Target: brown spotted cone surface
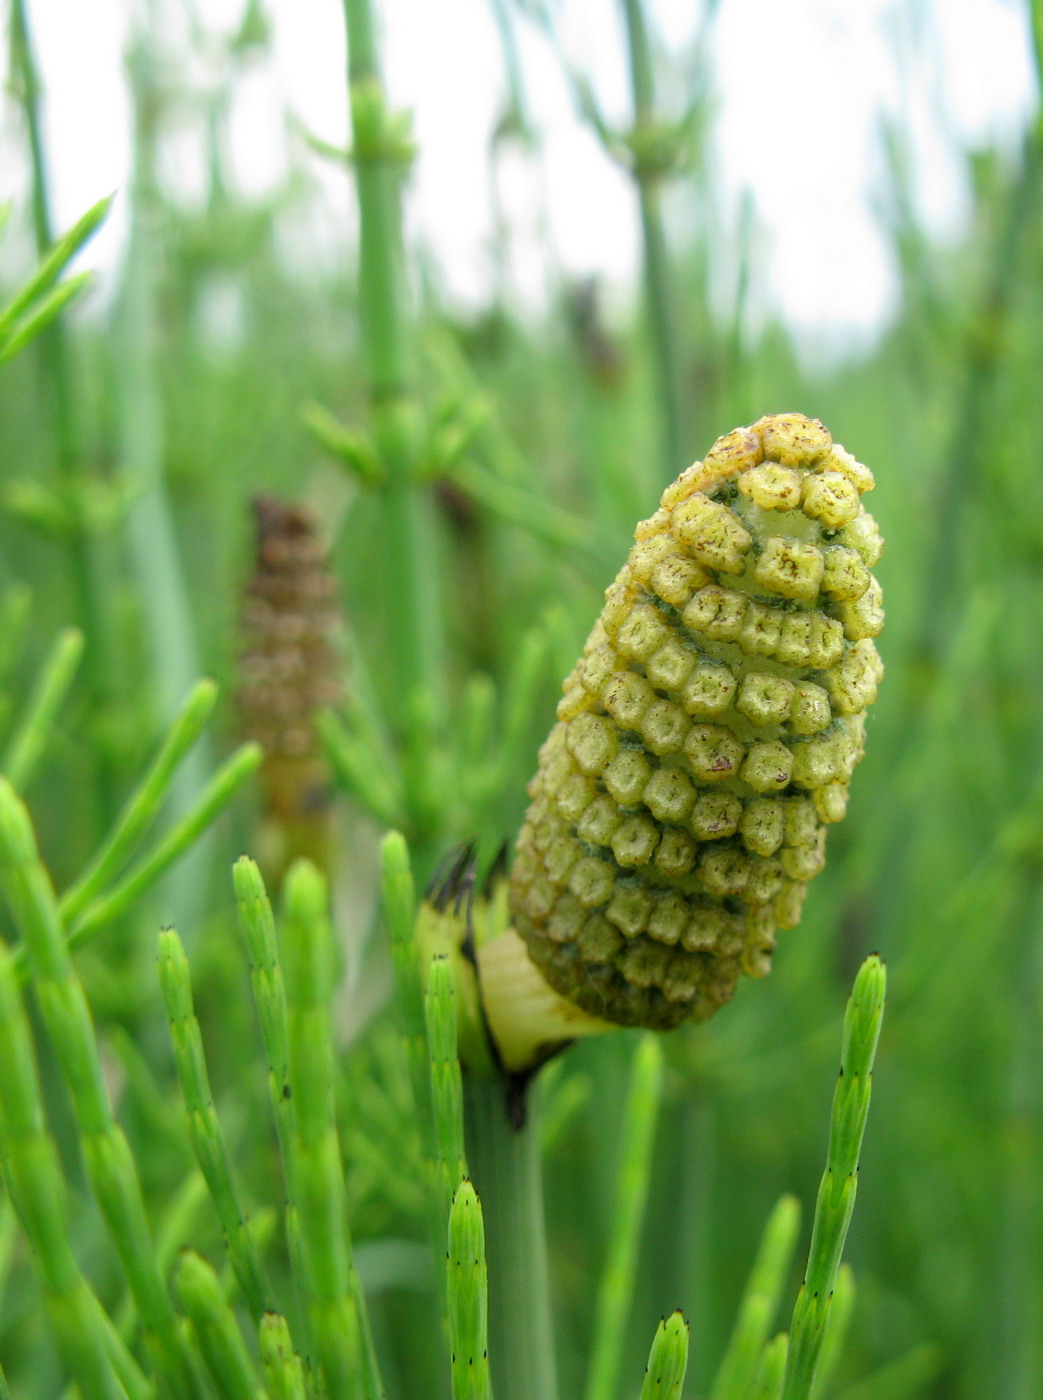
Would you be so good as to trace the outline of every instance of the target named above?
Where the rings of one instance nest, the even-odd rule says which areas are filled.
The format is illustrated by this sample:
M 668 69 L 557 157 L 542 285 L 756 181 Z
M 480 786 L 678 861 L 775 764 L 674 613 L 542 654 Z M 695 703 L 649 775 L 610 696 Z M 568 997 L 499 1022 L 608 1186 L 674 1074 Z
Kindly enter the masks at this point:
M 659 510 L 636 528 L 634 545 L 563 693 L 557 723 L 542 749 L 511 875 L 510 902 L 515 927 L 550 985 L 593 1016 L 622 1024 L 664 1028 L 709 1015 L 731 998 L 741 973 L 761 977 L 769 970 L 777 929 L 797 924 L 807 884 L 824 865 L 826 825 L 843 817 L 852 772 L 862 755 L 865 713 L 883 670 L 873 640 L 883 623 L 880 588 L 870 571 L 883 549 L 879 534 L 859 495 L 873 486 L 872 473 L 832 440 L 820 421 L 783 413 L 729 433 L 664 492 Z
M 256 522 L 256 568 L 247 585 L 243 622 L 245 648 L 240 662 L 243 679 L 237 698 L 246 736 L 260 742 L 265 755 L 262 771 L 268 818 L 287 833 L 295 849 L 303 831 L 319 818 L 326 803 L 327 771 L 314 725 L 316 713 L 339 698 L 339 662 L 332 640 L 337 621 L 335 590 L 312 514 L 303 505 L 260 495 L 252 501 Z

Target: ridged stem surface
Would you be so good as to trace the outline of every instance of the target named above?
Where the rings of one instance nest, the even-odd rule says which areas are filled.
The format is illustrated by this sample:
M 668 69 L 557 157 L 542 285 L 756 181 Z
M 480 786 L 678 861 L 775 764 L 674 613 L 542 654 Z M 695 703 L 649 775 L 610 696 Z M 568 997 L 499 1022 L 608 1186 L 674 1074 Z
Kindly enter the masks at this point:
M 648 317 L 664 443 L 664 480 L 673 477 L 686 463 L 686 441 L 680 343 L 674 307 L 676 293 L 671 283 L 666 236 L 661 206 L 659 174 L 636 163 L 634 173 L 638 191 L 643 240 L 644 276 Z M 652 59 L 642 0 L 623 0 L 636 133 L 654 120 L 654 95 Z
M 388 108 L 379 69 L 373 7 L 369 0 L 344 0 L 347 26 L 352 137 L 359 209 L 359 292 L 362 346 L 371 399 L 374 435 L 385 470 L 381 490 L 384 535 L 386 631 L 394 689 L 390 699 L 393 726 L 405 744 L 408 799 L 413 819 L 423 825 L 426 809 L 426 727 L 414 712 L 418 700 L 429 705 L 437 693 L 436 590 L 428 521 L 416 485 L 418 443 L 402 255 L 401 180 L 408 153 Z
M 78 1267 L 69 1245 L 67 1194 L 55 1145 L 45 1128 L 42 1101 L 27 1019 L 7 947 L 0 943 L 0 1060 L 5 1068 L 0 1078 L 0 1146 L 4 1183 L 33 1248 L 43 1278 L 45 1302 L 57 1349 L 65 1367 L 85 1392 L 102 1400 L 123 1400 L 124 1393 L 107 1358 L 96 1318 L 99 1307 Z
M 48 875 L 41 863 L 28 813 L 5 779 L 0 781 L 0 861 L 8 904 L 27 948 L 38 1003 L 72 1101 L 86 1173 L 138 1308 L 152 1362 L 171 1395 L 194 1399 L 199 1393 L 196 1376 L 187 1358 L 167 1288 L 158 1267 L 138 1174 L 126 1137 L 114 1117 L 86 996 L 70 959 L 56 899 Z
M 469 1075 L 464 1081 L 468 1159 L 484 1214 L 489 1288 L 489 1349 L 494 1393 L 498 1400 L 557 1400 L 557 1385 L 545 1235 L 537 1102 L 532 1092 L 526 1102 L 527 1114 L 522 1128 L 515 1127 L 509 1116 L 505 1086 L 497 1076 Z
M 87 682 L 96 703 L 112 702 L 117 668 L 116 641 L 106 560 L 97 539 L 84 529 L 72 530 L 68 542 L 73 609 L 91 643 L 86 658 Z M 42 260 L 55 241 L 44 136 L 43 92 L 30 29 L 26 0 L 12 0 L 10 34 L 12 76 L 20 95 L 30 155 L 33 230 L 37 253 Z M 49 400 L 56 468 L 63 483 L 79 485 L 80 467 L 77 439 L 77 414 L 66 329 L 59 317 L 41 333 L 39 346 L 44 392 Z M 99 766 L 103 809 L 110 777 L 103 762 Z M 89 802 L 89 785 L 84 785 L 80 803 Z

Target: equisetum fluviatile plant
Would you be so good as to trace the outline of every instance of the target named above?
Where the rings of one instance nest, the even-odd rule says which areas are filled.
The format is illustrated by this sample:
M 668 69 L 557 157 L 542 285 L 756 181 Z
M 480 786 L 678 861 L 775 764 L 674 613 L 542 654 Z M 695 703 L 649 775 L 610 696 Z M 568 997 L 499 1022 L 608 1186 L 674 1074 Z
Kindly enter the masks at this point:
M 646 523 L 566 690 L 557 726 L 543 751 L 513 871 L 471 901 L 469 856 L 452 861 L 437 898 L 416 910 L 406 842 L 392 831 L 383 842 L 384 907 L 421 1148 L 420 1184 L 440 1278 L 428 1345 L 442 1349 L 451 1400 L 516 1400 L 556 1400 L 555 1353 L 541 1215 L 539 1135 L 517 1106 L 536 1065 L 573 1036 L 626 1023 L 656 1029 L 706 1015 L 729 996 L 739 975 L 765 972 L 774 926 L 794 922 L 803 886 L 820 866 L 825 825 L 840 818 L 879 669 L 871 639 L 882 617 L 870 568 L 880 543 L 857 498 L 871 479 L 814 421 L 787 414 L 728 435 L 665 494 L 661 510 Z M 182 1184 L 157 1206 L 139 1137 L 126 1132 L 77 953 L 114 926 L 205 833 L 249 776 L 269 762 L 268 809 L 291 835 L 321 774 L 309 724 L 335 670 L 328 646 L 330 588 L 307 520 L 292 507 L 261 506 L 261 570 L 251 591 L 252 693 L 241 697 L 260 741 L 242 745 L 174 822 L 149 835 L 214 707 L 216 686 L 198 682 L 94 855 L 64 889 L 56 888 L 23 793 L 43 762 L 84 646 L 78 630 L 60 632 L 0 751 L 0 885 L 14 946 L 0 938 L 0 1162 L 7 1247 L 16 1221 L 30 1245 L 59 1375 L 88 1400 L 387 1400 L 367 1295 L 356 1264 L 337 1081 L 334 992 L 341 965 L 325 876 L 313 859 L 286 860 L 281 913 L 273 912 L 260 868 L 245 855 L 234 866 L 234 895 L 269 1093 L 272 1189 L 268 1204 L 250 1200 L 262 1173 L 243 1170 L 216 1108 L 187 953 L 175 928 L 160 933 L 156 979 L 169 1026 L 186 1158 Z M 885 988 L 884 966 L 872 956 L 861 966 L 845 1013 L 841 1063 L 806 1269 L 788 1330 L 771 1335 L 797 1243 L 799 1207 L 785 1196 L 771 1214 L 709 1400 L 819 1400 L 841 1341 L 854 1287 L 840 1260 L 853 1206 Z M 606 1264 L 597 1288 L 585 1400 L 616 1400 L 639 1389 L 621 1366 L 664 1071 L 658 1035 L 638 1040 L 620 1119 L 620 1156 Z M 688 1324 L 674 1311 L 657 1327 L 640 1400 L 681 1400 L 688 1359 Z M 50 315 L 58 255 L 0 318 L 19 338 Z M 48 1120 L 63 1112 L 82 1161 L 82 1180 L 71 1185 Z M 193 1199 L 207 1203 L 214 1260 L 189 1247 Z M 55 1103 L 37 1064 L 36 1038 L 44 1035 L 67 1098 Z M 98 1215 L 89 1271 L 82 1266 L 80 1215 L 89 1205 Z M 311 661 L 313 691 L 296 690 L 294 645 Z M 160 1122 L 162 1091 L 149 1080 L 134 1093 Z M 699 830 L 700 803 L 725 798 L 719 825 Z M 641 785 L 620 786 L 627 753 L 647 764 Z M 619 913 L 642 898 L 647 921 L 626 928 Z M 29 605 L 17 595 L 0 603 L 7 618 Z
M 863 752 L 866 707 L 874 700 L 883 669 L 873 641 L 883 623 L 880 588 L 872 573 L 883 543 L 860 497 L 873 486 L 873 475 L 811 418 L 780 413 L 724 436 L 664 492 L 657 512 L 636 527 L 635 542 L 573 671 L 564 683 L 557 723 L 543 747 L 509 880 L 511 929 L 477 948 L 485 1011 L 504 1064 L 520 1069 L 552 1044 L 617 1024 L 663 1029 L 709 1016 L 731 998 L 740 976 L 763 977 L 769 970 L 778 930 L 796 926 L 808 883 L 824 865 L 827 828 L 845 814 L 850 778 Z

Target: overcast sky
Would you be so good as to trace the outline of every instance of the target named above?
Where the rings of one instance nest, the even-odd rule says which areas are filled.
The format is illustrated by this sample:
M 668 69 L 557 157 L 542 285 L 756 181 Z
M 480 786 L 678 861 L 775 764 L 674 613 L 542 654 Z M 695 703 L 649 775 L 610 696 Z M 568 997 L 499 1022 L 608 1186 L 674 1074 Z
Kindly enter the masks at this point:
M 768 297 L 793 326 L 810 334 L 869 333 L 883 323 L 894 296 L 894 273 L 873 205 L 881 186 L 880 117 L 892 113 L 913 136 L 917 200 L 923 221 L 940 236 L 955 234 L 967 209 L 958 144 L 995 142 L 1012 149 L 1037 103 L 1023 0 L 722 0 L 712 34 L 712 78 L 716 107 L 711 151 L 720 203 L 715 216 L 729 239 L 743 190 L 753 193 Z M 465 304 L 482 302 L 492 282 L 489 134 L 503 110 L 504 72 L 500 41 L 486 0 L 379 0 L 387 76 L 395 101 L 413 108 L 420 154 L 409 188 L 411 229 L 431 248 L 452 294 Z M 639 233 L 632 188 L 576 114 L 559 57 L 533 24 L 519 19 L 516 31 L 537 152 L 508 151 L 500 166 L 498 190 L 513 228 L 509 277 L 516 296 L 538 303 L 557 273 L 602 273 L 610 286 L 627 287 L 639 263 Z M 128 185 L 128 112 L 121 65 L 132 0 L 29 0 L 46 89 L 48 137 L 58 222 L 66 225 L 102 193 Z M 251 67 L 238 86 L 231 116 L 235 180 L 248 192 L 264 192 L 301 153 L 285 122 L 288 111 L 317 135 L 339 145 L 346 141 L 343 22 L 339 0 L 268 0 L 275 33 L 272 62 Z M 562 43 L 572 64 L 590 79 L 610 119 L 626 122 L 627 82 L 616 0 L 557 0 Z M 700 6 L 693 0 L 650 0 L 657 36 L 676 61 L 678 104 L 682 99 Z M 308 156 L 321 173 L 323 199 L 312 234 L 317 250 L 331 245 L 354 217 L 343 173 Z M 167 179 L 188 198 L 201 188 L 199 128 L 188 112 L 180 139 L 169 144 Z M 87 257 L 113 275 L 126 225 L 119 213 Z M 195 0 L 214 36 L 233 29 L 242 0 Z M 185 71 L 192 82 L 220 82 L 220 47 L 207 58 L 194 57 Z M 174 0 L 162 0 L 174 48 L 188 53 Z M 675 192 L 675 215 L 699 219 L 694 188 Z M 18 150 L 8 112 L 1 153 L 9 170 Z

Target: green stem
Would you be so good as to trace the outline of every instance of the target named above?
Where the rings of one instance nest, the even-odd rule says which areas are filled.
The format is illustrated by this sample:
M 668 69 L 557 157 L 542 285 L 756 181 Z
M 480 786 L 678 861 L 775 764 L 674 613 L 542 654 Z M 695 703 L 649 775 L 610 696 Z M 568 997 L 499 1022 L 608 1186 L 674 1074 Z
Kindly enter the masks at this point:
M 111 564 L 98 540 L 84 528 L 76 528 L 69 538 L 69 559 L 74 615 L 90 641 L 86 658 L 86 682 L 95 705 L 106 705 L 113 700 L 115 677 L 120 670 L 109 583 Z M 32 177 L 31 193 L 34 236 L 38 256 L 43 260 L 55 242 L 43 132 L 42 85 L 35 57 L 25 0 L 12 0 L 10 34 L 12 67 L 20 92 L 30 154 Z M 38 337 L 45 393 L 49 401 L 56 469 L 64 485 L 82 485 L 83 471 L 77 447 L 77 413 L 66 331 L 59 317 Z M 107 807 L 111 776 L 103 760 L 100 766 L 103 808 Z M 86 801 L 91 785 L 84 784 L 82 800 Z
M 626 1320 L 631 1305 L 638 1260 L 640 1236 L 650 1184 L 655 1129 L 662 1092 L 662 1052 L 657 1037 L 648 1034 L 640 1041 L 634 1056 L 627 1099 L 619 1129 L 621 1148 L 608 1251 L 598 1289 L 591 1359 L 584 1400 L 611 1400 L 617 1391 Z
M 162 930 L 159 945 L 159 979 L 170 1026 L 175 1066 L 184 1102 L 189 1141 L 206 1182 L 221 1226 L 222 1236 L 234 1272 L 252 1316 L 258 1321 L 271 1304 L 271 1291 L 264 1266 L 243 1205 L 213 1101 L 199 1024 L 195 1014 L 188 961 L 176 929 Z
M 120 296 L 115 342 L 120 460 L 143 487 L 127 519 L 126 540 L 136 577 L 154 697 L 162 724 L 172 723 L 200 671 L 195 623 L 166 477 L 166 423 L 160 372 L 159 239 L 163 208 L 156 170 L 164 96 L 151 24 L 154 6 L 145 4 L 138 30 L 132 37 L 126 63 L 134 120 L 134 143 L 132 177 L 133 211 Z M 213 844 L 208 839 L 198 842 L 171 882 L 186 926 L 200 926 Z M 170 791 L 175 810 L 182 808 L 203 783 L 211 762 L 206 741 L 186 760 Z
M 464 1083 L 468 1159 L 485 1217 L 489 1289 L 489 1344 L 494 1392 L 498 1400 L 556 1400 L 557 1386 L 545 1236 L 537 1104 L 533 1090 L 526 1101 L 527 1117 L 519 1129 L 510 1119 L 505 1084 L 495 1076 L 468 1075 Z
M 833 1102 L 826 1167 L 817 1198 L 806 1273 L 794 1309 L 781 1400 L 811 1400 L 815 1393 L 815 1378 L 831 1326 L 835 1325 L 834 1309 L 843 1314 L 845 1289 L 841 1288 L 839 1306 L 835 1295 L 839 1267 L 857 1192 L 859 1159 L 871 1094 L 873 1065 L 883 1016 L 886 976 L 884 965 L 872 954 L 861 966 L 845 1012 L 840 1074 Z
M 649 323 L 663 433 L 664 479 L 672 479 L 687 463 L 680 338 L 674 310 L 675 296 L 671 281 L 668 250 L 660 199 L 661 173 L 637 161 L 634 167 L 634 177 L 637 182 L 644 247 L 644 275 Z M 654 122 L 654 88 L 652 59 L 642 0 L 622 0 L 626 25 L 635 135 Z
M 1009 194 L 1007 207 L 998 223 L 988 273 L 979 302 L 966 334 L 962 385 L 955 422 L 935 496 L 935 529 L 926 555 L 925 579 L 947 579 L 947 584 L 922 609 L 915 655 L 921 664 L 913 670 L 914 678 L 934 676 L 954 627 L 954 618 L 963 590 L 967 553 L 961 526 L 983 473 L 989 446 L 990 409 L 1006 363 L 1011 318 L 1018 298 L 1027 235 L 1033 227 L 1043 164 L 1039 141 L 1035 132 L 1025 142 L 1020 169 Z
M 416 469 L 419 453 L 402 256 L 401 179 L 409 155 L 404 135 L 386 105 L 380 73 L 371 0 L 344 0 L 348 39 L 351 116 L 360 221 L 359 292 L 362 341 L 371 398 L 374 434 L 386 472 L 381 488 L 386 568 L 383 584 L 388 623 L 387 634 L 393 692 L 390 698 L 393 725 L 405 744 L 408 795 L 414 822 L 424 827 L 433 819 L 427 798 L 427 735 L 411 722 L 416 696 L 437 696 L 438 645 L 435 569 L 431 560 L 430 522 L 416 488 Z

